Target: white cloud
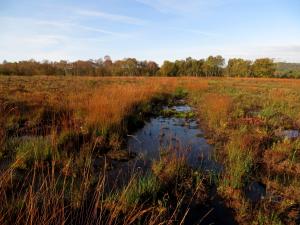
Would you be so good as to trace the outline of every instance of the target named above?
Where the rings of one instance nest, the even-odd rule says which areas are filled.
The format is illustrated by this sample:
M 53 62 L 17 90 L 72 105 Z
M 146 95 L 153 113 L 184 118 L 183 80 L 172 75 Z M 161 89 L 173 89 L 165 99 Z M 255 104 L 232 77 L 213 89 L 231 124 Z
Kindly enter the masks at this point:
M 46 29 L 50 27 L 55 28 L 56 33 L 60 31 L 67 31 L 82 30 L 95 32 L 113 36 L 120 37 L 129 37 L 130 35 L 126 33 L 124 33 L 116 32 L 96 27 L 87 26 L 85 25 L 81 25 L 80 23 L 70 22 L 63 20 L 62 21 L 56 20 L 40 20 L 32 18 L 24 17 L 0 17 L 1 22 L 6 25 L 9 24 L 11 28 L 12 27 L 17 27 L 15 26 L 22 24 L 24 28 L 25 27 L 31 28 L 33 30 L 37 30 L 41 32 L 41 30 Z
M 80 25 L 73 25 L 81 29 L 83 29 L 87 31 L 91 31 L 101 33 L 110 35 L 114 36 L 123 37 L 130 37 L 130 35 L 125 33 L 121 33 L 110 31 L 103 29 L 92 27 Z
M 121 33 L 108 30 L 93 26 L 87 26 L 76 21 L 64 20 L 39 20 L 35 18 L 27 17 L 0 17 L 0 23 L 3 29 L 3 31 L 0 36 L 0 47 L 1 51 L 0 60 L 18 60 L 34 58 L 38 60 L 47 59 L 53 60 L 66 59 L 74 60 L 80 58 L 98 57 L 99 51 L 105 51 L 104 48 L 113 42 L 122 40 L 131 37 L 131 33 Z

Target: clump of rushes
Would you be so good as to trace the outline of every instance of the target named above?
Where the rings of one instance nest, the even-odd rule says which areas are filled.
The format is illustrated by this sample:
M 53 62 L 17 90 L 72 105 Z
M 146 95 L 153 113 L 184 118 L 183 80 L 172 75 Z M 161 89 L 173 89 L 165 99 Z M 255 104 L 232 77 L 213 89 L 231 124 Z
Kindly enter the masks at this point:
M 212 129 L 216 132 L 221 132 L 227 127 L 229 118 L 229 114 L 231 113 L 233 101 L 232 100 L 229 96 L 213 93 L 209 93 L 202 96 L 203 101 L 201 105 L 199 105 L 199 108 L 200 114 L 203 118 L 203 119 L 210 129 Z
M 59 136 L 57 142 L 57 147 L 60 152 L 63 152 L 68 154 L 74 152 L 79 152 L 80 149 L 82 144 L 83 144 L 83 135 L 80 133 L 75 131 L 65 130 L 67 131 L 63 131 Z
M 186 161 L 186 158 L 182 156 L 183 157 L 178 157 L 175 153 L 171 151 L 165 150 L 166 151 L 162 151 L 161 158 L 162 159 L 153 162 L 152 167 L 153 173 L 158 177 L 160 181 L 165 183 L 176 182 L 178 179 L 186 177 L 189 174 L 190 170 Z
M 131 180 L 129 184 L 124 190 L 120 197 L 121 201 L 124 203 L 123 208 L 125 209 L 129 207 L 131 207 L 139 203 L 154 202 L 157 200 L 157 196 L 160 190 L 161 186 L 161 185 L 156 176 L 151 173 L 150 173 L 143 176 L 139 176 L 135 177 Z
M 181 99 L 185 98 L 188 94 L 188 90 L 183 87 L 177 87 L 174 93 L 174 95 L 173 93 L 175 99 Z
M 242 148 L 240 142 L 239 144 L 240 138 L 238 135 L 234 139 L 229 142 L 226 146 L 227 157 L 226 164 L 226 175 L 227 173 L 226 179 L 229 185 L 234 188 L 240 188 L 244 186 L 248 180 L 252 171 L 253 163 L 253 159 L 251 150 L 247 148 Z
M 18 168 L 23 169 L 30 168 L 35 162 L 39 162 L 42 163 L 45 161 L 51 161 L 52 157 L 56 154 L 48 138 L 40 137 L 28 137 L 21 141 L 19 145 L 16 149 L 16 152 L 15 161 L 12 166 L 14 168 Z

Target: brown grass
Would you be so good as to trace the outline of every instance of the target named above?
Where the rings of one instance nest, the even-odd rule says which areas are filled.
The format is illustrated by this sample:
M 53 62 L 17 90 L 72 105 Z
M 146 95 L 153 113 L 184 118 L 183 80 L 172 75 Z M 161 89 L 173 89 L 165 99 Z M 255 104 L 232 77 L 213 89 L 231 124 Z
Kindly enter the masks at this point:
M 137 113 L 138 105 L 148 105 L 154 97 L 163 98 L 174 93 L 177 87 L 188 88 L 195 90 L 204 89 L 208 87 L 207 81 L 184 78 L 179 79 L 175 78 L 109 77 L 102 78 L 78 77 L 37 77 L 0 77 L 0 94 L 1 98 L 0 113 L 1 154 L 0 159 L 0 198 L 2 202 L 0 209 L 0 224 L 137 224 L 142 217 L 147 225 L 160 223 L 169 224 L 180 222 L 183 218 L 177 218 L 180 205 L 180 195 L 176 206 L 165 213 L 165 208 L 157 204 L 140 204 L 128 208 L 119 206 L 123 204 L 122 197 L 114 201 L 107 201 L 108 195 L 105 183 L 112 183 L 114 178 L 107 177 L 105 172 L 95 171 L 93 165 L 95 154 L 99 146 L 120 152 L 122 137 L 127 125 L 122 122 L 129 115 Z M 45 154 L 41 146 L 34 146 L 35 151 L 41 151 L 41 157 L 32 153 L 31 145 L 37 143 L 35 137 L 40 137 L 40 142 L 50 143 L 50 159 Z M 115 188 L 111 193 L 122 196 Z M 20 149 L 24 152 L 18 153 Z M 27 152 L 31 152 L 27 157 Z

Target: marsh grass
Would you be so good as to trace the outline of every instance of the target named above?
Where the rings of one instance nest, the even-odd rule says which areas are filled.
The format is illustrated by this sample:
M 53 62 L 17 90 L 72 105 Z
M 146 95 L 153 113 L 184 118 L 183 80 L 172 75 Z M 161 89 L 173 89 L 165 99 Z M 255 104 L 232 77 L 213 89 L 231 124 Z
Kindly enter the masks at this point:
M 189 198 L 184 197 L 183 188 L 181 193 L 169 189 L 169 183 L 162 182 L 159 177 L 152 172 L 147 175 L 134 173 L 125 186 L 119 188 L 117 178 L 110 175 L 108 165 L 104 162 L 99 169 L 94 166 L 95 157 L 110 155 L 106 152 L 122 152 L 124 140 L 130 125 L 136 126 L 143 119 L 143 115 L 151 112 L 154 106 L 169 98 L 186 96 L 188 88 L 195 89 L 207 89 L 207 81 L 203 80 L 196 83 L 192 80 L 185 78 L 180 79 L 166 78 L 127 78 L 35 77 L 0 77 L 0 86 L 1 104 L 0 112 L 1 152 L 0 197 L 2 201 L 0 208 L 0 224 L 127 224 L 182 224 L 189 209 L 181 207 Z M 112 189 L 108 191 L 108 184 L 116 182 Z M 177 170 L 176 176 L 181 176 L 181 170 Z M 190 183 L 189 177 L 183 177 Z
M 298 193 L 299 185 L 299 163 L 298 158 L 299 138 L 280 137 L 276 136 L 276 132 L 284 130 L 300 130 L 298 121 L 300 109 L 299 105 L 300 95 L 299 89 L 300 82 L 296 80 L 256 79 L 247 78 L 241 79 L 234 79 L 209 80 L 207 92 L 195 91 L 192 95 L 192 103 L 198 106 L 198 114 L 211 140 L 217 147 L 217 159 L 224 162 L 225 167 L 224 172 L 218 181 L 218 191 L 226 200 L 227 205 L 235 209 L 237 221 L 242 224 L 299 224 L 300 213 Z M 244 188 L 250 180 L 262 181 L 267 187 L 267 197 L 253 207 L 244 194 Z M 297 193 L 292 196 L 287 193 Z M 274 201 L 280 195 L 280 200 Z
M 43 163 L 45 161 L 51 161 L 53 156 L 55 153 L 53 147 L 52 147 L 49 139 L 42 137 L 27 137 L 29 138 L 25 138 L 25 140 L 21 140 L 21 142 L 16 149 L 15 162 L 12 166 L 14 168 L 26 169 L 27 167 L 31 167 L 34 163 L 39 162 Z
M 196 202 L 202 203 L 206 201 L 208 192 L 206 183 L 217 185 L 217 189 L 227 205 L 235 210 L 236 220 L 241 224 L 295 224 L 299 221 L 300 187 L 299 176 L 300 172 L 299 138 L 283 138 L 275 135 L 276 131 L 290 129 L 300 130 L 300 81 L 280 79 L 224 78 L 176 78 L 110 77 L 103 78 L 81 77 L 23 77 L 0 77 L 0 150 L 0 197 L 2 201 L 0 208 L 0 224 L 178 224 L 183 223 L 192 205 Z M 162 102 L 167 103 L 173 98 L 185 97 L 195 108 L 207 135 L 216 147 L 216 158 L 224 164 L 224 171 L 220 174 L 205 175 L 188 167 L 184 155 L 177 152 L 164 151 L 159 160 L 154 162 L 148 174 L 135 172 L 124 186 L 119 186 L 115 176 L 111 178 L 106 160 L 99 168 L 94 166 L 95 157 L 105 157 L 111 154 L 120 154 L 114 158 L 124 158 L 124 141 L 129 129 L 137 128 L 144 119 L 144 115 L 153 113 L 154 106 Z M 252 180 L 263 182 L 267 188 L 267 196 L 259 203 L 253 206 L 245 197 L 244 188 Z M 116 182 L 109 191 L 107 184 Z M 179 115 L 186 118 L 190 115 Z

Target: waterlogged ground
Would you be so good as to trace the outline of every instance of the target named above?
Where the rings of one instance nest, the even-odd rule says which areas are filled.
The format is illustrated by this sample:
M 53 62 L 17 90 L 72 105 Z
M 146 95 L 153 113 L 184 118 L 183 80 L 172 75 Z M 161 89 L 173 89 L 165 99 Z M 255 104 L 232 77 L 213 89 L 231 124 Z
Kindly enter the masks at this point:
M 187 105 L 178 105 L 170 108 L 166 107 L 163 109 L 167 110 L 171 109 L 175 114 L 179 112 L 182 118 L 178 118 L 176 115 L 170 116 L 159 116 L 151 119 L 146 123 L 144 127 L 130 137 L 128 141 L 128 151 L 137 153 L 139 157 L 147 161 L 158 160 L 163 151 L 170 149 L 184 155 L 186 155 L 190 166 L 194 168 L 200 168 L 206 170 L 210 170 L 219 171 L 222 167 L 213 160 L 213 146 L 209 145 L 203 135 L 203 131 L 199 129 L 198 123 L 195 118 L 185 118 L 185 116 L 192 112 L 192 108 Z
M 127 219 L 144 212 L 145 223 L 152 224 L 160 214 L 159 221 L 167 224 L 177 216 L 178 225 L 184 216 L 185 210 L 190 210 L 185 219 L 185 224 L 235 224 L 234 220 L 239 224 L 254 224 L 291 225 L 300 224 L 300 153 L 300 82 L 295 80 L 247 79 L 139 78 L 92 78 L 14 77 L 10 78 L 2 77 L 0 81 L 0 135 L 0 196 L 4 201 L 0 208 L 0 224 L 6 220 L 6 224 L 29 224 L 25 222 L 32 220 L 39 224 L 68 224 L 65 219 L 77 215 L 92 218 L 90 212 L 78 213 L 87 203 L 93 212 L 99 210 L 107 216 L 103 221 L 110 220 L 114 224 L 120 224 Z M 177 204 L 183 196 L 190 197 L 200 189 L 200 193 L 190 205 L 185 201 L 177 212 Z M 169 98 L 175 99 L 185 93 L 188 102 L 178 101 L 176 106 L 167 106 L 160 108 L 162 104 L 169 104 Z M 182 165 L 180 159 L 182 155 L 187 157 L 188 170 L 184 161 L 183 171 L 177 172 L 172 160 L 179 159 L 177 163 Z M 103 200 L 99 202 L 93 202 L 99 194 Z M 139 224 L 144 222 L 135 218 L 131 221 Z M 174 157 L 170 152 L 176 153 L 178 157 Z M 39 179 L 33 179 L 38 174 Z M 36 187 L 33 193 L 31 187 Z
M 153 160 L 158 160 L 165 151 L 175 151 L 179 158 L 183 154 L 187 159 L 189 166 L 195 170 L 204 171 L 208 173 L 217 174 L 221 173 L 223 169 L 222 165 L 216 162 L 214 158 L 214 146 L 208 144 L 203 132 L 199 127 L 199 124 L 193 113 L 193 108 L 185 104 L 168 107 L 164 107 L 164 111 L 173 112 L 166 116 L 159 116 L 151 118 L 145 125 L 145 126 L 132 135 L 129 135 L 128 146 L 128 150 L 137 154 L 137 158 L 133 161 L 138 162 L 144 162 L 144 168 L 148 168 Z M 213 187 L 212 187 L 210 199 L 205 205 L 194 205 L 190 207 L 190 211 L 187 215 L 185 222 L 185 224 L 207 224 L 231 225 L 236 224 L 233 217 L 232 211 L 226 207 L 222 201 L 217 195 Z M 140 165 L 135 162 L 135 166 Z

